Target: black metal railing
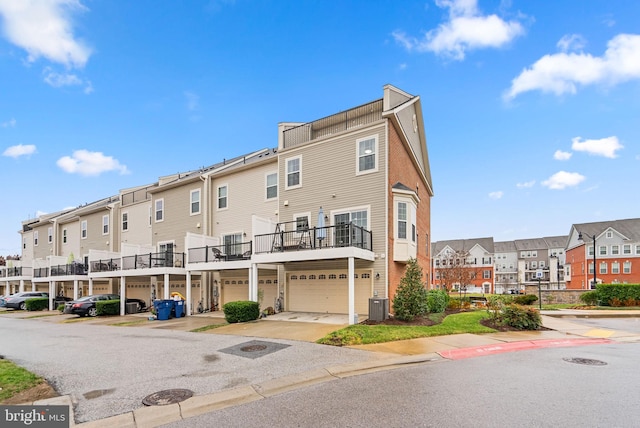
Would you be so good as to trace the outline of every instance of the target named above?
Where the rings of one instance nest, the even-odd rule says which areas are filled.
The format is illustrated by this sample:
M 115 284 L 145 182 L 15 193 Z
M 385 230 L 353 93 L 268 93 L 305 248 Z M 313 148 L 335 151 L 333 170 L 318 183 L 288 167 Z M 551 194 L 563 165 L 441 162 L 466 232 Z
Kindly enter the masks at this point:
M 185 267 L 185 253 L 180 253 L 169 251 L 166 252 L 150 253 L 122 257 L 122 270 L 139 269 L 143 269 L 161 267 Z
M 80 275 L 87 275 L 88 271 L 87 265 L 80 263 L 73 263 L 69 264 L 50 266 L 50 276 L 57 276 Z
M 49 268 L 47 267 L 43 267 L 45 268 L 35 268 L 33 274 L 34 277 L 37 278 L 45 278 L 49 276 Z
M 120 258 L 112 258 L 106 259 L 94 260 L 90 261 L 91 272 L 106 272 L 120 270 L 120 265 L 121 263 Z
M 253 246 L 253 241 L 239 243 L 218 245 L 214 246 L 197 247 L 188 249 L 189 259 L 189 263 L 197 263 L 216 262 L 240 260 L 246 260 L 251 258 Z
M 323 137 L 341 132 L 375 122 L 382 119 L 383 104 L 383 100 L 382 99 L 338 113 L 324 118 L 289 129 L 283 132 L 284 143 L 284 148 L 289 148 Z
M 13 277 L 22 276 L 22 267 L 10 267 L 6 269 L 6 276 L 9 277 Z
M 255 253 L 273 253 L 291 251 L 298 251 L 312 249 L 317 249 L 347 247 L 355 247 L 372 251 L 372 232 L 365 229 L 352 223 L 316 228 L 310 228 L 302 230 L 284 231 L 280 231 L 270 234 L 257 235 L 255 238 Z

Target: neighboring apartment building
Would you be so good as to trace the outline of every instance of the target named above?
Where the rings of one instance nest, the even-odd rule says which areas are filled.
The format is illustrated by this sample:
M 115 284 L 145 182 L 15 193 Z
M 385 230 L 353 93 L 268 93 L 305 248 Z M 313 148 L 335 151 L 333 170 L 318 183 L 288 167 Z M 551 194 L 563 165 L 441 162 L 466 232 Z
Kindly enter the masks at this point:
M 494 245 L 493 238 L 477 238 L 475 239 L 465 239 L 442 241 L 438 241 L 432 244 L 433 266 L 433 281 L 430 288 L 445 288 L 449 290 L 454 290 L 471 292 L 494 293 L 495 286 L 494 281 Z
M 595 288 L 595 284 L 606 283 L 640 283 L 640 219 L 619 220 L 577 224 L 572 225 L 566 252 L 566 279 L 567 289 L 588 289 Z
M 160 178 L 156 184 L 121 191 L 120 195 L 30 223 L 23 235 L 33 247 L 23 249 L 23 259 L 42 269 L 33 278 L 32 287 L 47 286 L 50 292 L 78 295 L 106 291 L 143 299 L 166 298 L 175 290 L 186 296 L 188 314 L 201 305 L 218 307 L 232 300 L 260 300 L 264 309 L 279 300 L 288 311 L 348 313 L 350 323 L 357 322 L 358 314 L 367 316 L 370 297 L 392 298 L 410 257 L 418 260 L 428 284 L 430 267 L 430 201 L 433 193 L 420 98 L 386 84 L 381 99 L 308 123 L 279 123 L 277 149 L 263 149 L 195 171 Z M 47 237 L 52 226 L 52 247 L 38 248 L 42 234 Z M 125 313 L 124 298 L 120 310 Z

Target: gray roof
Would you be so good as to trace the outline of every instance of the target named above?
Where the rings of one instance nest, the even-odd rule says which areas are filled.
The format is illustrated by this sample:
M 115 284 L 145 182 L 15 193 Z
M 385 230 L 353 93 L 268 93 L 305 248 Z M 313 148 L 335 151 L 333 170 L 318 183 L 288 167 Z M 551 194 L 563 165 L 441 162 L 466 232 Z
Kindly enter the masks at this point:
M 591 236 L 595 235 L 597 237 L 603 233 L 608 229 L 611 228 L 630 240 L 636 242 L 640 241 L 640 218 L 636 218 L 634 219 L 629 219 L 589 223 L 575 224 L 572 226 L 577 232 L 581 232 Z
M 437 241 L 432 244 L 432 254 L 437 255 L 441 251 L 448 246 L 456 252 L 468 252 L 476 245 L 480 246 L 490 253 L 494 253 L 494 243 L 492 237 L 484 237 L 486 238 L 463 239 L 443 241 Z
M 498 242 L 494 242 L 494 248 L 496 253 L 501 253 L 516 252 L 516 246 L 514 241 L 502 241 Z

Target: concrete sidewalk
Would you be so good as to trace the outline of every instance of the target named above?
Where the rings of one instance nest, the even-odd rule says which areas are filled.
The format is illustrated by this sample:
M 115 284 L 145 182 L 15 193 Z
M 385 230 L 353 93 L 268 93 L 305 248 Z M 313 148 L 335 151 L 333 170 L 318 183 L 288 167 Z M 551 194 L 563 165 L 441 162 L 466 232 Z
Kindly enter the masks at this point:
M 640 316 L 640 311 L 542 311 L 543 325 L 551 330 L 541 331 L 500 332 L 485 334 L 464 334 L 407 340 L 371 345 L 359 345 L 354 348 L 371 352 L 371 360 L 345 365 L 336 365 L 208 394 L 193 397 L 178 403 L 161 406 L 142 407 L 128 413 L 76 425 L 84 428 L 105 427 L 154 427 L 220 409 L 262 399 L 288 391 L 341 378 L 411 365 L 502 352 L 550 347 L 590 345 L 609 341 L 640 342 L 640 335 L 626 332 L 591 328 L 570 321 L 579 316 L 603 317 Z M 314 342 L 325 335 L 347 325 L 346 315 L 285 313 L 280 314 L 253 322 L 227 325 L 221 313 L 198 314 L 194 316 L 163 321 L 148 321 L 148 314 L 137 314 L 115 319 L 89 319 L 75 320 L 59 316 L 45 317 L 44 321 L 59 322 L 65 321 L 191 331 L 198 328 L 218 324 L 222 326 L 205 330 L 204 334 L 217 334 Z M 73 409 L 70 397 L 64 396 L 42 401 L 46 404 L 69 404 L 72 413 Z

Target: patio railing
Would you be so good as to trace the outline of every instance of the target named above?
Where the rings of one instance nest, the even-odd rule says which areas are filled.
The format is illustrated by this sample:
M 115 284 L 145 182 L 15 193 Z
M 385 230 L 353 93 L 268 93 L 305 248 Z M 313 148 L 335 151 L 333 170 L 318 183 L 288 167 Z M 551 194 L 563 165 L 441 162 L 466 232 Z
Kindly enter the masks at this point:
M 87 265 L 80 263 L 73 263 L 69 264 L 50 266 L 50 275 L 53 276 L 84 275 L 87 275 L 88 271 Z
M 153 268 L 160 267 L 185 267 L 185 253 L 167 252 L 154 253 L 140 254 L 132 256 L 128 256 L 122 257 L 122 270 Z
M 280 231 L 270 234 L 257 235 L 255 238 L 255 253 L 271 253 L 317 249 L 348 247 L 355 247 L 372 251 L 372 232 L 351 223 L 319 228 L 309 228 L 301 230 L 285 231 Z
M 246 242 L 233 244 L 226 244 L 213 246 L 197 247 L 188 249 L 189 259 L 189 263 L 198 263 L 215 262 L 239 260 L 246 260 L 251 258 L 252 253 L 253 243 L 250 241 Z

